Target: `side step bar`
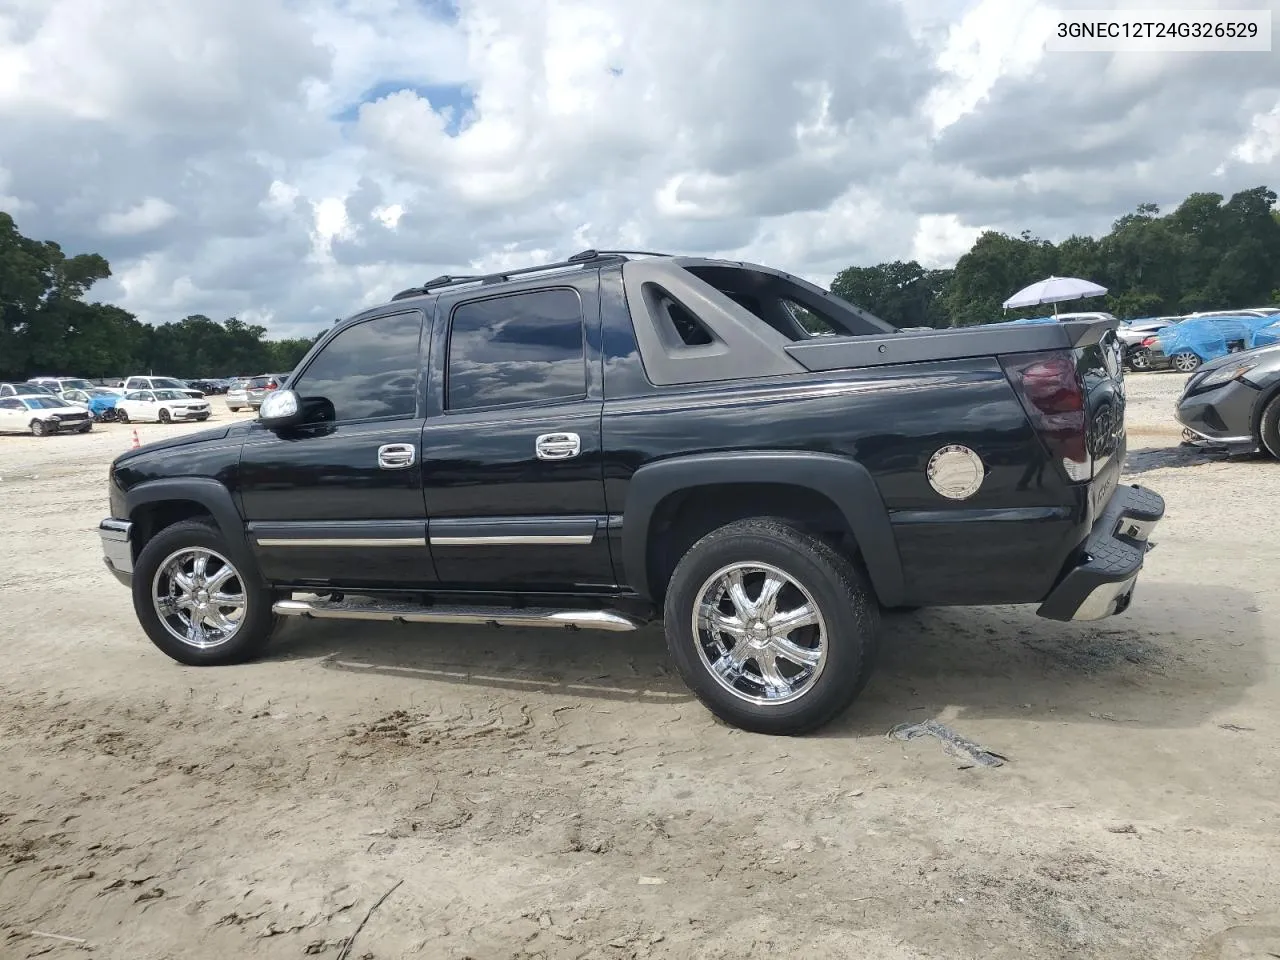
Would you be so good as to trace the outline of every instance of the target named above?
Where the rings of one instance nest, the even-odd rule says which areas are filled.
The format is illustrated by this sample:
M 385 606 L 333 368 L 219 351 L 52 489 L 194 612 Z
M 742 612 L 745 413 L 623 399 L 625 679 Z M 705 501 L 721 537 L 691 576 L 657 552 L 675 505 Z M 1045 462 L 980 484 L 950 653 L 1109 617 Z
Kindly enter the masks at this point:
M 406 623 L 433 623 L 528 627 L 554 627 L 572 630 L 600 630 L 616 632 L 634 631 L 643 626 L 642 622 L 619 612 L 607 610 L 590 610 L 453 606 L 426 606 L 362 597 L 348 597 L 338 601 L 324 600 L 279 600 L 273 604 L 273 612 L 278 615 L 322 619 L 366 620 Z

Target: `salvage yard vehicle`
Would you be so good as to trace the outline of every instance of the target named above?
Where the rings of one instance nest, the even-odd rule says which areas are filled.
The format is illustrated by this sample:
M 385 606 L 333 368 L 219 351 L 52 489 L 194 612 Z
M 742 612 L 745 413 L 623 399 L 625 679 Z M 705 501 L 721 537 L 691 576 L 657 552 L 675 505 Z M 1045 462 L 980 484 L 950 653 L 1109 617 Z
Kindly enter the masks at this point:
M 96 422 L 108 422 L 116 419 L 116 405 L 122 395 L 119 390 L 101 387 L 93 387 L 88 390 L 65 389 L 61 395 L 64 400 L 87 408 Z
M 272 392 L 283 388 L 287 379 L 287 375 L 281 374 L 267 374 L 251 378 L 245 385 L 245 393 L 248 406 L 253 409 L 258 409 L 267 395 Z
M 247 380 L 234 380 L 231 384 L 225 394 L 225 401 L 230 411 L 236 412 L 249 405 L 247 390 Z
M 204 398 L 204 393 L 197 389 L 190 387 L 185 383 L 174 378 L 153 376 L 131 376 L 124 381 L 123 390 L 127 392 L 162 389 L 167 390 L 176 390 L 194 399 Z
M 31 432 L 35 437 L 64 432 L 86 433 L 92 430 L 93 420 L 87 408 L 74 405 L 56 396 L 41 394 L 0 397 L 0 431 L 13 432 Z
M 211 416 L 210 403 L 204 399 L 194 399 L 182 391 L 158 389 L 154 390 L 138 390 L 127 392 L 117 402 L 115 406 L 117 420 L 124 423 L 135 421 L 154 421 L 166 423 L 178 420 L 206 420 Z
M 1175 417 L 1197 440 L 1246 452 L 1261 450 L 1280 460 L 1280 343 L 1230 354 L 1206 364 L 1188 380 L 1176 406 Z
M 146 445 L 115 458 L 108 475 L 110 514 L 99 528 L 108 570 L 131 589 L 135 614 L 154 645 L 179 662 L 203 666 L 243 661 L 261 653 L 280 616 L 627 631 L 661 619 L 672 659 L 689 688 L 721 719 L 752 731 L 790 735 L 820 727 L 845 709 L 867 682 L 876 658 L 880 609 L 937 605 L 1038 604 L 1038 615 L 1060 621 L 1100 619 L 1126 610 L 1164 504 L 1158 493 L 1118 482 L 1126 448 L 1124 375 L 1113 319 L 905 332 L 806 281 L 767 267 L 691 257 L 589 250 L 558 263 L 479 277 L 440 277 L 337 324 L 312 347 L 287 384 L 264 398 L 259 418 Z

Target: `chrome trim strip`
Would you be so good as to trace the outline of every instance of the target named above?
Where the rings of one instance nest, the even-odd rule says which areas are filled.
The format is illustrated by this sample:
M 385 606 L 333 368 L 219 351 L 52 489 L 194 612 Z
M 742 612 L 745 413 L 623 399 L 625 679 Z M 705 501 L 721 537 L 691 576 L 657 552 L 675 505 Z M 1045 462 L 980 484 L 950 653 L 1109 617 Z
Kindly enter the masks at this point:
M 424 547 L 428 544 L 425 537 L 375 538 L 267 538 L 257 537 L 257 546 L 266 547 Z
M 507 545 L 590 545 L 596 537 L 593 533 L 582 535 L 504 535 L 482 536 L 431 536 L 430 540 L 431 546 L 484 546 Z
M 620 612 L 608 610 L 577 610 L 526 608 L 424 606 L 365 598 L 349 597 L 341 601 L 284 599 L 274 602 L 272 610 L 277 615 L 324 619 L 383 621 L 409 623 L 437 623 L 526 627 L 558 627 L 564 629 L 585 629 L 618 632 L 634 631 L 644 624 L 640 621 Z

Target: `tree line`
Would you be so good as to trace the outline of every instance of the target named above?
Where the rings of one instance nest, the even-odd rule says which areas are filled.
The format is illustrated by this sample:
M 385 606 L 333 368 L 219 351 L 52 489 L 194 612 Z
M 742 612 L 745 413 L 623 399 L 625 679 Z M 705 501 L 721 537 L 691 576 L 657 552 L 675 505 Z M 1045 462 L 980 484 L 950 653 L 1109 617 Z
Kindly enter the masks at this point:
M 832 291 L 898 326 L 962 326 L 1046 313 L 1046 307 L 1004 312 L 1000 303 L 1023 286 L 1052 275 L 1084 277 L 1109 288 L 1106 298 L 1071 303 L 1067 309 L 1106 309 L 1122 317 L 1181 314 L 1199 310 L 1240 308 L 1280 303 L 1280 213 L 1275 210 L 1277 194 L 1262 185 L 1225 198 L 1217 193 L 1195 193 L 1165 216 L 1155 204 L 1145 204 L 1116 220 L 1103 238 L 1074 235 L 1056 244 L 1025 232 L 1018 237 L 987 230 L 951 269 L 926 269 L 913 260 L 846 268 L 833 279 Z M 0 379 L 21 379 L 39 374 L 114 377 L 147 372 L 189 378 L 292 370 L 318 337 L 270 340 L 265 328 L 232 317 L 219 322 L 198 314 L 160 325 L 145 324 L 118 306 L 83 299 L 93 284 L 112 275 L 106 258 L 92 252 L 68 257 L 57 243 L 23 237 L 11 215 L 0 211 Z
M 1225 198 L 1217 193 L 1194 193 L 1165 216 L 1155 204 L 1144 204 L 1115 221 L 1107 234 L 1099 238 L 1074 234 L 1056 245 L 1025 231 L 1016 237 L 994 231 L 983 232 L 952 269 L 925 269 L 916 261 L 883 263 L 870 267 L 850 267 L 837 274 L 831 291 L 898 326 L 961 326 L 1047 314 L 1051 306 L 1004 312 L 1000 304 L 1020 288 L 1050 276 L 1074 276 L 1094 281 L 1109 289 L 1106 296 L 1059 305 L 1062 310 L 1106 310 L 1122 318 L 1182 314 L 1203 310 L 1239 309 L 1280 303 L 1280 213 L 1275 210 L 1277 194 L 1262 185 Z
M 318 337 L 268 340 L 266 328 L 231 317 L 220 322 L 203 315 L 190 315 L 176 322 L 156 325 L 143 323 L 125 309 L 109 304 L 85 301 L 84 296 L 93 284 L 112 275 L 107 259 L 94 253 L 68 257 L 56 242 L 35 240 L 21 235 L 12 216 L 0 210 L 0 380 L 19 380 L 38 375 L 71 375 L 92 378 L 120 377 L 149 373 L 191 379 L 292 370 Z

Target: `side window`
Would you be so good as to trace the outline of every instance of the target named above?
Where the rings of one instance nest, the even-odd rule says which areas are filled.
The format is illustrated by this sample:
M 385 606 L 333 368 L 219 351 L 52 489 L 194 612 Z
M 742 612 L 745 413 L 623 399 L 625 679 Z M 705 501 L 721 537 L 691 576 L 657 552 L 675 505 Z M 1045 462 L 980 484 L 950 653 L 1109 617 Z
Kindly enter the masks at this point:
M 22 410 L 23 406 L 19 401 L 12 399 L 4 399 L 0 401 L 0 409 L 13 410 Z
M 586 395 L 586 376 L 583 311 L 577 290 L 553 289 L 464 303 L 454 309 L 449 333 L 445 406 L 450 410 L 580 398 Z
M 781 302 L 799 325 L 808 333 L 813 336 L 828 336 L 839 335 L 839 332 L 831 322 L 814 311 L 794 301 L 785 299 Z
M 417 413 L 422 315 L 416 311 L 363 321 L 345 329 L 326 345 L 303 372 L 293 387 L 304 401 L 326 401 L 322 419 L 344 421 L 383 418 L 413 418 Z

